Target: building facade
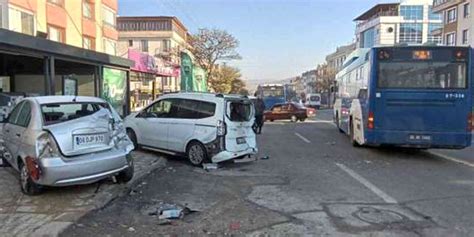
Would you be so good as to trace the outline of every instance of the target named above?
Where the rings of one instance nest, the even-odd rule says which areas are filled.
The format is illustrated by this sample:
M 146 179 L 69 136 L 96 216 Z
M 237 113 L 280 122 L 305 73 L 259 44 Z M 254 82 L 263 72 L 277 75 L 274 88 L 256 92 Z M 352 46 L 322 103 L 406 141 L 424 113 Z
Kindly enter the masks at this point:
M 438 13 L 442 16 L 444 25 L 437 33 L 442 39 L 444 45 L 453 46 L 474 46 L 474 19 L 471 13 L 473 12 L 474 8 L 474 0 L 433 0 L 433 10 Z
M 356 40 L 358 48 L 368 48 L 379 45 L 390 45 L 403 44 L 416 45 L 428 43 L 436 44 L 440 44 L 442 40 L 440 35 L 434 33 L 438 29 L 443 27 L 441 15 L 434 12 L 432 6 L 433 0 L 403 0 L 398 3 L 394 3 L 378 4 L 353 20 L 357 22 L 356 31 Z
M 116 28 L 116 16 L 118 8 L 117 0 L 0 0 L 0 26 L 5 29 L 34 36 L 45 38 L 54 41 L 78 47 L 114 55 L 116 55 L 116 47 L 118 36 Z
M 317 70 L 315 69 L 313 70 L 307 71 L 302 74 L 301 77 L 302 82 L 304 87 L 304 93 L 306 94 L 315 93 L 316 91 L 317 74 Z
M 352 44 L 341 46 L 336 49 L 336 51 L 326 56 L 326 60 L 327 66 L 337 72 L 341 70 L 345 60 L 348 55 L 354 51 L 356 47 L 356 43 L 352 43 Z

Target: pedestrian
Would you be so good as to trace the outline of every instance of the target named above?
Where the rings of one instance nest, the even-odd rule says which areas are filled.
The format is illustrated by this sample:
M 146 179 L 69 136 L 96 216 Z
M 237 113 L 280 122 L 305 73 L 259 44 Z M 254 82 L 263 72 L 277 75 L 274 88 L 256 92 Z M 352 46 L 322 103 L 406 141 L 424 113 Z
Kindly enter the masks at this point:
M 256 134 L 261 134 L 262 128 L 264 124 L 264 118 L 265 105 L 261 97 L 257 97 L 255 104 L 255 122 L 256 126 L 255 131 Z

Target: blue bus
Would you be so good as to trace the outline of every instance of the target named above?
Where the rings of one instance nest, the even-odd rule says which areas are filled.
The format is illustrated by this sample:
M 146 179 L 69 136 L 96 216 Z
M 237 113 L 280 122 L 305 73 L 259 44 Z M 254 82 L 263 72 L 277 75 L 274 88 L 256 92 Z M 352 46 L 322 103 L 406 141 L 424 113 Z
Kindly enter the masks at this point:
M 378 47 L 370 49 L 357 49 L 347 59 L 342 70 L 336 75 L 337 89 L 337 98 L 334 107 L 334 121 L 339 130 L 349 136 L 353 145 L 384 146 L 382 145 L 418 148 L 439 148 L 460 149 L 470 146 L 472 137 L 471 132 L 474 126 L 473 115 L 473 92 L 474 88 L 473 75 L 473 50 L 466 47 L 439 47 L 412 46 L 408 47 Z
M 264 85 L 259 85 L 257 89 L 257 96 L 261 96 L 265 104 L 265 106 L 266 110 L 270 109 L 274 104 L 283 103 L 287 102 L 287 90 L 285 85 L 281 84 L 262 84 Z

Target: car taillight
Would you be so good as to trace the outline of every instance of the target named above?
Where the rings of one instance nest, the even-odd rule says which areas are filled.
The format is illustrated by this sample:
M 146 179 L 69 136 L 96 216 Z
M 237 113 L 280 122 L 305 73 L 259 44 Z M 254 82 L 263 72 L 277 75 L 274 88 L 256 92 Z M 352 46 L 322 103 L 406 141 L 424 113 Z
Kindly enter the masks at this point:
M 50 133 L 46 132 L 43 132 L 37 137 L 36 142 L 36 157 L 39 158 L 46 158 L 55 157 L 59 156 L 59 152 L 58 147 L 55 140 Z
M 368 118 L 368 122 L 367 126 L 369 129 L 373 129 L 374 127 L 374 116 L 373 112 L 369 112 Z
M 342 110 L 342 114 L 345 115 L 349 115 L 349 111 L 347 109 L 343 108 Z
M 218 120 L 217 123 L 217 134 L 218 136 L 222 136 L 226 135 L 226 125 L 224 121 L 220 120 Z
M 474 131 L 474 112 L 471 112 L 468 116 L 468 131 Z

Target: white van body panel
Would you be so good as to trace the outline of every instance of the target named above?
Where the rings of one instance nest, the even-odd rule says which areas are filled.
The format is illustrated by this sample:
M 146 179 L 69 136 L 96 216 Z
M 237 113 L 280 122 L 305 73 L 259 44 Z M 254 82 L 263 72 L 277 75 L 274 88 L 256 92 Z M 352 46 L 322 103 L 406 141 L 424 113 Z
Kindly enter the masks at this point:
M 321 104 L 321 94 L 317 93 L 311 93 L 306 95 L 306 101 L 305 105 L 309 107 L 316 106 L 320 106 Z M 316 100 L 311 100 L 312 97 L 317 97 L 320 99 Z

